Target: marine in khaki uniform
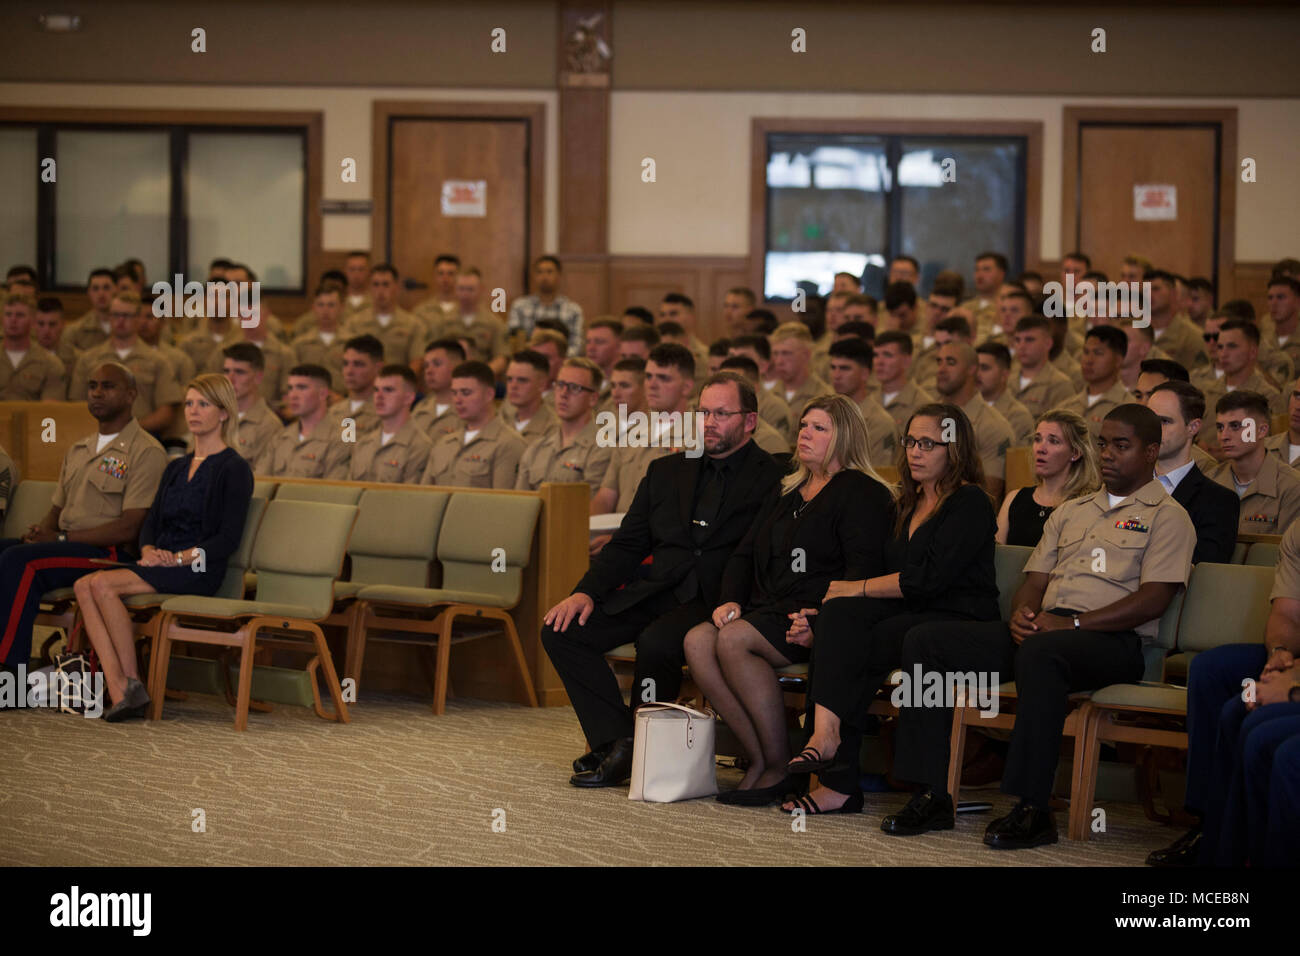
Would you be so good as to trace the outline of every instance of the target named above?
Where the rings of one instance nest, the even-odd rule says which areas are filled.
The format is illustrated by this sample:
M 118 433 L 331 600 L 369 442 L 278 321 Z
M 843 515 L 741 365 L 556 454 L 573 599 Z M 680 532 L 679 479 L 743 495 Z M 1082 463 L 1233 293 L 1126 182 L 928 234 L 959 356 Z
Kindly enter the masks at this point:
M 64 334 L 79 356 L 103 343 L 109 338 L 110 330 L 109 310 L 111 300 L 116 291 L 115 277 L 110 269 L 95 269 L 90 274 L 87 287 L 90 309 L 67 327 Z
M 260 395 L 255 394 L 246 411 L 241 408 L 236 431 L 236 449 L 251 465 L 280 432 L 284 426 L 282 422 Z
M 347 419 L 351 419 L 355 427 L 355 434 L 359 436 L 370 433 L 379 427 L 380 423 L 372 401 L 349 398 L 343 398 L 329 406 L 326 417 L 337 432 L 342 433 Z
M 507 356 L 506 330 L 504 321 L 493 314 L 481 308 L 468 315 L 439 320 L 436 324 L 430 326 L 430 339 L 449 338 L 469 338 L 477 351 L 477 356 L 470 356 L 486 363 L 495 369 L 500 359 Z
M 1217 378 L 1212 381 L 1204 378 L 1195 383 L 1204 392 L 1208 409 L 1212 410 L 1223 396 L 1233 391 L 1249 391 L 1264 395 L 1268 402 L 1270 416 L 1285 414 L 1287 402 L 1280 391 L 1267 380 L 1259 369 L 1255 368 L 1237 385 L 1229 387 L 1226 383 L 1227 376 Z
M 857 403 L 864 417 L 868 434 L 868 458 L 873 467 L 893 466 L 897 447 L 898 427 L 894 419 L 879 402 L 879 392 L 872 389 L 873 381 L 871 375 L 873 354 L 870 345 L 856 338 L 832 344 L 828 357 L 831 377 L 830 383 L 834 391 Z
M 1006 454 L 1013 441 L 1013 433 L 1010 424 L 983 400 L 978 389 L 978 357 L 973 347 L 966 343 L 952 342 L 941 346 L 937 357 L 936 380 L 937 400 L 961 407 L 971 424 L 985 476 L 984 486 L 994 501 L 1000 501 L 1004 485 Z
M 893 416 L 884 408 L 873 394 L 868 394 L 859 403 L 868 430 L 868 458 L 873 467 L 894 467 L 898 445 L 898 426 Z
M 906 427 L 907 423 L 918 408 L 934 401 L 933 396 L 912 382 L 908 382 L 895 392 L 886 392 L 882 386 L 881 404 L 894 421 L 900 432 Z
M 530 445 L 543 437 L 560 424 L 553 406 L 542 399 L 550 377 L 550 365 L 546 356 L 531 350 L 523 350 L 513 355 L 506 369 L 506 400 L 500 407 L 499 418 Z
M 1223 398 L 1215 412 L 1219 443 L 1224 460 L 1207 474 L 1211 479 L 1236 492 L 1240 499 L 1239 534 L 1283 534 L 1300 513 L 1300 475 L 1267 451 L 1269 424 L 1263 397 L 1256 393 L 1234 392 Z
M 433 445 L 432 441 L 409 417 L 386 443 L 381 444 L 382 429 L 373 431 L 358 441 L 352 453 L 349 476 L 350 480 L 413 484 L 419 483 L 427 464 Z
M 1015 390 L 1014 398 L 1021 404 L 1037 419 L 1042 413 L 1052 408 L 1058 407 L 1074 395 L 1073 385 L 1069 378 L 1050 364 L 1044 366 L 1033 379 L 1025 378 L 1019 369 L 1014 368 L 1010 386 Z
M 290 346 L 293 352 L 293 364 L 315 364 L 326 368 L 331 374 L 331 388 L 335 391 L 342 391 L 342 358 L 344 346 L 344 340 L 337 331 L 332 332 L 322 331 L 318 326 L 314 331 L 295 337 Z
M 1300 436 L 1293 436 L 1287 432 L 1269 437 L 1265 444 L 1267 454 L 1275 459 L 1281 464 L 1290 466 L 1294 469 L 1300 461 L 1300 443 L 1296 442 L 1295 438 Z
M 12 364 L 12 358 L 7 354 L 0 357 L 0 400 L 15 401 L 65 400 L 67 388 L 65 367 L 57 356 L 32 341 L 21 355 L 16 368 Z
M 230 318 L 213 317 L 201 319 L 198 328 L 193 332 L 181 337 L 176 346 L 187 354 L 198 371 L 212 368 L 219 371 L 222 351 L 229 346 L 244 340 L 243 329 L 238 321 Z
M 1026 445 L 1030 443 L 1036 424 L 1035 418 L 1024 405 L 1015 399 L 1005 387 L 999 396 L 992 402 L 988 403 L 992 409 L 998 412 L 1012 427 L 1015 445 Z
M 536 411 L 520 426 L 517 409 L 507 401 L 502 403 L 499 413 L 501 421 L 516 432 L 524 440 L 527 445 L 531 445 L 548 435 L 559 425 L 559 419 L 553 407 L 539 399 Z
M 1128 346 L 1128 336 L 1120 329 L 1109 326 L 1097 326 L 1088 331 L 1081 355 L 1083 376 L 1087 388 L 1058 406 L 1076 414 L 1084 419 L 1094 440 L 1100 435 L 1102 420 L 1116 406 L 1133 402 L 1134 398 L 1120 380 L 1120 373 Z
M 1011 354 L 1008 346 L 999 342 L 982 342 L 976 349 L 978 363 L 977 382 L 982 399 L 1007 420 L 1013 431 L 1015 445 L 1029 444 L 1036 424 L 1035 418 L 1024 405 L 1015 399 L 1008 386 L 1010 380 Z
M 758 397 L 758 415 L 760 420 L 766 423 L 771 427 L 788 442 L 792 436 L 791 429 L 791 413 L 789 405 L 782 397 L 757 385 L 756 390 Z M 611 399 L 610 409 L 613 408 Z
M 931 395 L 908 379 L 911 361 L 912 338 L 906 332 L 888 331 L 877 336 L 873 352 L 873 375 L 880 388 L 879 402 L 891 416 L 901 432 L 916 408 L 933 401 Z
M 753 441 L 762 449 L 772 455 L 786 455 L 791 452 L 792 446 L 784 437 L 771 426 L 760 418 L 752 435 Z
M 518 465 L 527 446 L 523 439 L 499 419 L 492 416 L 466 441 L 470 431 L 463 426 L 456 432 L 442 437 L 435 443 L 421 482 L 443 486 L 478 488 L 513 488 L 517 479 Z
M 1055 359 L 1051 360 L 1053 366 L 1063 373 L 1070 381 L 1073 388 L 1077 391 L 1082 391 L 1085 387 L 1085 381 L 1080 364 L 1068 350 L 1062 349 Z
M 289 372 L 297 363 L 295 354 L 291 347 L 275 337 L 268 335 L 264 328 L 245 330 L 245 341 L 262 350 L 264 365 L 263 375 L 259 390 L 261 396 L 273 409 L 282 407 Z M 224 360 L 218 354 L 213 360 L 218 360 L 219 366 Z
M 354 443 L 344 443 L 338 429 L 327 418 L 321 417 L 305 435 L 298 420 L 283 427 L 274 440 L 268 444 L 254 468 L 255 474 L 268 477 L 289 477 L 343 479 L 348 477 L 349 463 Z
M 374 335 L 384 346 L 384 361 L 405 364 L 418 361 L 422 356 L 428 333 L 425 323 L 410 312 L 394 306 L 392 312 L 378 317 L 373 308 L 355 314 L 347 320 L 343 330 L 344 339 L 361 335 Z
M 811 364 L 813 340 L 806 326 L 799 322 L 787 322 L 778 327 L 771 335 L 771 357 L 770 372 L 778 381 L 773 391 L 790 406 L 790 434 L 792 438 L 797 434 L 799 417 L 805 404 L 811 399 L 834 393 L 830 385 L 812 373 Z
M 1057 407 L 1076 413 L 1086 421 L 1094 439 L 1100 434 L 1102 421 L 1109 412 L 1119 405 L 1133 402 L 1134 398 L 1118 380 L 1096 396 L 1085 392 L 1074 396 Z
M 1156 344 L 1174 360 L 1191 370 L 1209 363 L 1209 357 L 1205 347 L 1201 329 L 1197 326 L 1184 314 L 1177 314 L 1164 329 L 1157 328 L 1153 317 L 1153 327 Z
M 412 418 L 425 433 L 433 440 L 456 431 L 460 428 L 460 420 L 456 417 L 453 405 L 449 402 L 441 403 L 436 395 L 428 395 L 415 405 L 412 411 Z
M 73 445 L 64 458 L 52 504 L 60 509 L 58 525 L 61 532 L 71 533 L 98 527 L 122 516 L 124 511 L 151 508 L 166 462 L 166 456 L 160 444 L 132 418 L 112 440 L 100 446 L 101 434 L 90 435 Z
M 1268 400 L 1270 412 L 1273 416 L 1287 412 L 1287 401 L 1277 386 L 1264 376 L 1258 365 L 1260 333 L 1254 324 L 1238 319 L 1229 319 L 1219 329 L 1215 364 L 1224 374 L 1212 380 L 1206 375 L 1199 386 L 1206 394 L 1207 409 L 1214 409 L 1219 399 L 1229 391 L 1243 390 L 1263 394 Z
M 602 483 L 614 449 L 599 442 L 593 410 L 599 396 L 603 373 L 593 361 L 576 357 L 565 360 L 555 383 L 557 424 L 547 435 L 527 448 L 520 461 L 515 487 L 521 490 L 536 490 L 544 482 L 586 482 L 593 497 Z
M 620 446 L 614 449 L 598 494 L 611 493 L 613 502 L 609 508 L 596 513 L 625 513 L 633 500 L 635 493 L 651 462 L 658 458 L 682 450 L 669 447 L 628 447 Z

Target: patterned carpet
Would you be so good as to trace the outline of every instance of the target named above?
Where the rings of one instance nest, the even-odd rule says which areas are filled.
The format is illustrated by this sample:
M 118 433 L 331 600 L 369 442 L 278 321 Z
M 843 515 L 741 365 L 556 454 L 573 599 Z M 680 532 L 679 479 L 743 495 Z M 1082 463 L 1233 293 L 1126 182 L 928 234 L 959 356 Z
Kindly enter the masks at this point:
M 164 721 L 111 724 L 45 711 L 0 712 L 0 865 L 569 865 L 686 864 L 755 865 L 1140 865 L 1148 851 L 1171 841 L 1172 831 L 1147 821 L 1135 805 L 1108 805 L 1109 830 L 1084 845 L 1069 843 L 1011 854 L 989 850 L 980 841 L 990 813 L 961 815 L 955 831 L 908 839 L 888 838 L 878 830 L 879 818 L 905 803 L 903 794 L 870 794 L 864 815 L 807 819 L 807 832 L 796 834 L 778 809 L 731 808 L 706 799 L 672 806 L 629 802 L 625 790 L 578 791 L 567 784 L 568 764 L 582 749 L 577 721 L 569 708 L 536 709 L 468 700 L 450 701 L 447 715 L 435 718 L 424 701 L 389 696 L 356 706 L 349 726 L 321 721 L 305 708 L 278 706 L 273 714 L 251 714 L 247 733 L 233 731 L 231 710 L 218 698 L 195 696 L 168 706 Z M 995 791 L 984 791 L 999 814 L 1010 802 Z M 494 810 L 504 810 L 505 832 L 493 832 Z M 733 786 L 740 774 L 722 769 L 720 785 Z M 206 832 L 194 832 L 197 809 L 203 810 Z

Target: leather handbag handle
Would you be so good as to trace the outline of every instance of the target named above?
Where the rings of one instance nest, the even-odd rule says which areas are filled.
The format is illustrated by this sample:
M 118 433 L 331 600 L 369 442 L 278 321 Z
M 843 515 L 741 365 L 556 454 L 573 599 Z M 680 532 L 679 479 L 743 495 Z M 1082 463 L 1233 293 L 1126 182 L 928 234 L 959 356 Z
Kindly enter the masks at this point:
M 687 716 L 687 749 L 693 748 L 693 719 L 712 720 L 717 716 L 711 711 L 700 711 L 690 707 L 676 703 L 662 702 L 655 702 L 639 709 L 643 710 L 649 707 L 659 707 L 675 709 L 684 712 Z

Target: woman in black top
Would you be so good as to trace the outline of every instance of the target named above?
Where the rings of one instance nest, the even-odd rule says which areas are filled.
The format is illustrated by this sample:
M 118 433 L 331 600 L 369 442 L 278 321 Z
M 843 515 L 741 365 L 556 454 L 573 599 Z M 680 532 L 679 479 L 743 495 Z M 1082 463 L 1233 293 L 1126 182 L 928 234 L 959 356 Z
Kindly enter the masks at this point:
M 156 496 L 140 530 L 141 559 L 134 567 L 95 572 L 76 581 L 75 590 L 88 637 L 97 652 L 114 705 L 105 712 L 104 719 L 114 721 L 143 715 L 150 699 L 137 670 L 133 627 L 122 597 L 145 593 L 213 595 L 223 581 L 229 556 L 239 547 L 253 487 L 253 475 L 247 462 L 234 450 L 239 411 L 232 385 L 222 374 L 203 374 L 188 384 L 184 405 L 186 421 L 194 437 L 194 452 L 171 461 L 164 470 Z
M 917 410 L 909 421 L 898 460 L 902 486 L 888 565 L 896 571 L 863 580 L 837 580 L 830 583 L 820 609 L 808 608 L 794 618 L 789 637 L 796 642 L 814 645 L 810 693 L 811 735 L 806 748 L 787 766 L 791 773 L 818 773 L 821 786 L 809 795 L 784 805 L 788 811 L 801 806 L 807 813 L 860 812 L 864 801 L 859 786 L 859 749 L 869 709 L 893 668 L 899 667 L 904 636 L 915 624 L 941 619 L 996 620 L 999 612 L 994 560 L 995 517 L 991 501 L 982 489 L 983 473 L 972 426 L 960 407 L 946 404 L 928 404 Z M 808 622 L 815 614 L 815 642 Z
M 1079 415 L 1060 409 L 1052 409 L 1040 416 L 1033 438 L 1035 485 L 1018 489 L 1007 496 L 998 515 L 996 540 L 1003 544 L 1037 547 L 1044 525 L 1054 508 L 1067 500 L 1094 493 L 1101 485 L 1097 453 L 1087 423 Z
M 885 551 L 894 517 L 893 490 L 870 467 L 868 432 L 858 405 L 840 394 L 810 400 L 802 414 L 793 470 L 782 482 L 782 495 L 759 516 L 728 562 L 721 585 L 721 602 L 710 619 L 687 632 L 684 649 L 693 679 L 738 738 L 751 762 L 738 789 L 718 795 L 721 802 L 754 805 L 777 801 L 789 791 L 789 749 L 782 692 L 773 669 L 809 659 L 807 647 L 786 639 L 792 614 L 821 598 L 834 578 L 875 576 L 885 570 Z

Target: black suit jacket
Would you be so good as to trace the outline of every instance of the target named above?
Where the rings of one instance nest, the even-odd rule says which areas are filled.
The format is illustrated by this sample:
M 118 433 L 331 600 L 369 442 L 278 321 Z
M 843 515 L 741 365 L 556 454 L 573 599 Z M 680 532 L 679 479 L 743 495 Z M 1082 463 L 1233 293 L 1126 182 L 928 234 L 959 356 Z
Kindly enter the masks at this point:
M 1176 487 L 1172 496 L 1187 512 L 1195 528 L 1197 540 L 1192 562 L 1230 563 L 1236 542 L 1239 517 L 1240 500 L 1234 492 L 1207 477 L 1197 466 L 1193 466 Z
M 617 532 L 592 561 L 589 569 L 573 591 L 590 595 L 606 613 L 617 613 L 676 586 L 694 569 L 705 604 L 714 608 L 719 602 L 721 579 L 728 560 L 756 517 L 778 496 L 782 468 L 751 440 L 745 452 L 741 469 L 730 478 L 717 519 L 698 545 L 691 527 L 697 478 L 707 456 L 689 458 L 679 452 L 652 461 Z M 647 577 L 637 578 L 637 570 L 647 556 L 654 558 Z

